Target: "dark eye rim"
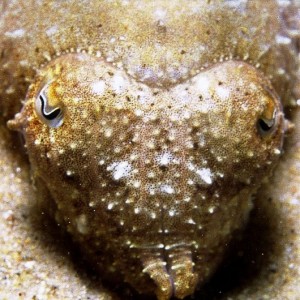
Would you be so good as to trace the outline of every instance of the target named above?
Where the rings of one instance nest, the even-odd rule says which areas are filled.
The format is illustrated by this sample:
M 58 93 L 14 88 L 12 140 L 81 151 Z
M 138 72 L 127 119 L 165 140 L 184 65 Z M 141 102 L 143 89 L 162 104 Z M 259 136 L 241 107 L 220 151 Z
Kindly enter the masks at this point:
M 47 111 L 46 102 L 42 95 L 40 95 L 39 98 L 41 102 L 41 112 L 44 118 L 50 121 L 51 121 L 57 118 L 62 112 L 61 108 L 58 107 L 53 109 L 49 111 Z
M 270 120 L 266 120 L 262 118 L 259 118 L 257 124 L 259 128 L 259 130 L 260 130 L 266 133 L 273 129 L 275 125 L 275 120 L 276 116 L 275 115 L 274 119 Z
M 52 81 L 48 83 L 44 83 L 43 87 L 41 88 L 35 98 L 35 111 L 37 115 L 41 122 L 52 128 L 57 128 L 61 126 L 64 122 L 64 119 L 65 109 L 62 103 L 60 102 L 53 106 L 48 103 L 47 91 L 46 91 L 49 87 L 49 85 L 54 81 Z
M 280 118 L 280 114 L 277 109 L 276 109 L 274 113 L 274 117 L 271 119 L 266 119 L 262 117 L 258 118 L 256 125 L 258 133 L 259 133 L 261 137 L 269 137 L 273 135 L 278 127 L 279 120 Z
M 263 137 L 268 137 L 273 136 L 275 132 L 276 132 L 281 119 L 283 115 L 282 112 L 282 107 L 281 102 L 279 97 L 273 89 L 268 86 L 264 85 L 262 86 L 265 92 L 267 97 L 272 98 L 275 104 L 275 107 L 272 119 L 267 119 L 262 116 L 260 116 L 257 120 L 256 125 L 258 133 Z

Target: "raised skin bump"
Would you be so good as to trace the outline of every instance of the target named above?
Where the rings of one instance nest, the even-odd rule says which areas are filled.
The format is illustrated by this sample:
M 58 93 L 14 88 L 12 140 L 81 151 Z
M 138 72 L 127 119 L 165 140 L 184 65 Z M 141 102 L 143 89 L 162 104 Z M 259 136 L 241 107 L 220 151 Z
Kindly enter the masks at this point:
M 269 176 L 281 152 L 283 134 L 288 128 L 284 119 L 279 98 L 285 103 L 291 100 L 291 91 L 297 70 L 296 54 L 284 29 L 285 24 L 276 1 L 242 1 L 238 7 L 234 1 L 173 2 L 157 1 L 154 5 L 146 1 L 137 10 L 135 1 L 130 2 L 92 1 L 94 5 L 85 6 L 82 1 L 74 1 L 71 9 L 81 12 L 83 26 L 79 28 L 74 13 L 66 14 L 70 2 L 48 1 L 46 5 L 33 9 L 29 6 L 31 19 L 41 23 L 32 27 L 24 6 L 21 15 L 8 21 L 0 38 L 0 44 L 12 51 L 2 51 L 0 59 L 11 80 L 2 82 L 0 92 L 4 100 L 0 104 L 4 117 L 11 116 L 18 103 L 11 100 L 21 98 L 8 85 L 17 86 L 20 81 L 31 82 L 23 111 L 7 124 L 12 129 L 21 130 L 24 134 L 34 177 L 40 191 L 48 190 L 57 205 L 56 219 L 71 233 L 104 278 L 113 282 L 127 281 L 141 293 L 155 293 L 159 299 L 182 298 L 193 293 L 196 287 L 207 281 L 221 261 L 227 244 L 236 230 L 244 225 L 251 207 L 251 198 L 262 181 Z M 63 108 L 63 123 L 53 127 L 41 115 L 35 100 L 46 86 L 48 106 Z M 49 7 L 55 8 L 55 18 L 49 13 Z M 59 35 L 54 32 L 58 23 Z

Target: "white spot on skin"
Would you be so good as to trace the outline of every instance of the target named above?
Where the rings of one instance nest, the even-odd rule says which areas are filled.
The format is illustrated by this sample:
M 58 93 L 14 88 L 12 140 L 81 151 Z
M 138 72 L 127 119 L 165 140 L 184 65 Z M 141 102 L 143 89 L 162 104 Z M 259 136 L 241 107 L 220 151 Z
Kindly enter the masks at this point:
M 24 263 L 24 267 L 28 269 L 33 269 L 36 263 L 35 261 L 28 261 Z
M 222 99 L 226 99 L 228 98 L 230 94 L 230 90 L 228 88 L 222 87 L 221 88 L 220 86 L 216 88 L 216 92 L 218 96 Z
M 173 194 L 175 191 L 175 190 L 172 186 L 168 185 L 161 185 L 160 189 L 161 191 L 161 192 L 169 194 Z
M 116 93 L 121 93 L 125 90 L 127 85 L 128 85 L 127 81 L 121 74 L 117 73 L 113 76 L 113 77 L 111 82 L 112 86 Z
M 167 213 L 169 213 L 169 217 L 170 215 L 171 217 L 175 215 L 175 211 L 173 210 L 171 210 Z
M 77 148 L 77 144 L 75 143 L 71 143 L 70 146 L 71 149 L 76 149 Z
M 208 79 L 204 77 L 200 76 L 198 77 L 197 77 L 196 81 L 196 85 L 197 89 L 201 94 L 201 92 L 203 93 L 207 93 L 209 91 L 210 83 Z
M 205 137 L 203 133 L 202 132 L 199 136 L 199 145 L 200 147 L 204 147 L 206 143 Z
M 143 115 L 143 111 L 139 109 L 136 109 L 134 112 L 137 117 L 139 117 Z
M 139 181 L 134 181 L 133 184 L 134 189 L 135 188 L 139 188 L 141 184 L 141 182 Z
M 156 213 L 152 212 L 150 215 L 152 219 L 156 219 L 157 215 L 156 217 Z
M 104 132 L 105 137 L 110 138 L 111 137 L 113 132 L 112 128 L 106 128 Z
M 73 174 L 74 173 L 70 170 L 67 170 L 66 173 L 67 176 L 72 176 Z
M 156 20 L 160 20 L 162 21 L 166 18 L 167 12 L 166 10 L 162 9 L 157 9 L 154 11 L 154 15 Z
M 26 31 L 23 29 L 17 29 L 15 30 L 10 32 L 6 32 L 5 35 L 6 36 L 12 38 L 18 38 L 23 37 Z
M 201 179 L 203 181 L 208 184 L 212 184 L 213 180 L 213 175 L 210 169 L 208 168 L 197 168 L 194 164 L 190 163 L 188 165 L 188 169 L 191 171 L 195 172 Z
M 102 95 L 104 93 L 105 89 L 105 82 L 101 80 L 102 81 L 98 81 L 91 84 L 92 91 L 96 94 L 98 95 Z
M 114 206 L 116 204 L 112 203 L 109 203 L 107 207 L 108 210 L 111 210 Z
M 53 26 L 48 29 L 46 31 L 47 36 L 51 36 L 55 34 L 58 30 L 57 26 Z
M 156 192 L 156 188 L 152 185 L 149 185 L 148 188 L 148 190 L 149 194 L 153 196 L 153 194 L 154 196 Z
M 276 35 L 276 41 L 278 44 L 287 45 L 291 44 L 291 39 L 288 37 L 280 35 Z
M 80 233 L 85 234 L 87 234 L 88 233 L 87 218 L 85 214 L 83 214 L 79 216 L 76 220 L 77 229 Z
M 208 184 L 212 184 L 213 181 L 212 180 L 213 175 L 212 174 L 210 169 L 206 168 L 202 168 L 197 170 L 196 169 L 196 174 L 198 174 L 203 181 Z
M 173 157 L 171 153 L 169 152 L 166 152 L 162 153 L 163 154 L 157 156 L 156 160 L 160 166 L 165 166 L 171 163 L 174 158 Z
M 117 162 L 113 163 L 107 167 L 108 172 L 109 171 L 112 171 L 114 180 L 118 180 L 122 178 L 130 176 L 130 175 L 132 168 L 131 163 L 130 165 L 128 161 L 119 161 L 121 162 Z
M 196 224 L 194 220 L 190 218 L 190 219 L 187 220 L 188 225 L 189 224 L 191 224 L 195 225 Z
M 213 206 L 211 207 L 209 207 L 208 212 L 211 214 L 213 214 L 215 210 L 215 207 Z
M 238 10 L 243 11 L 245 6 L 246 6 L 247 2 L 248 1 L 242 0 L 238 0 L 234 1 L 230 0 L 226 0 L 224 1 L 227 6 L 238 9 Z
M 274 150 L 274 154 L 279 155 L 281 154 L 281 150 L 277 148 L 275 149 Z
M 15 92 L 15 88 L 11 86 L 8 88 L 7 88 L 5 92 L 7 93 L 5 94 L 13 94 Z
M 113 37 L 110 39 L 110 43 L 115 43 L 116 39 L 117 38 Z

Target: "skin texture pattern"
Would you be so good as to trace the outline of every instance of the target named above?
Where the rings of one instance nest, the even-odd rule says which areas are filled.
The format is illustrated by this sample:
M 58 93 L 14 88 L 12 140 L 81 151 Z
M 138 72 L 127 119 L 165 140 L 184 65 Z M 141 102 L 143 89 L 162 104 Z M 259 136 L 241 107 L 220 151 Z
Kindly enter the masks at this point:
M 33 182 L 41 199 L 45 201 L 57 222 L 67 230 L 104 279 L 114 283 L 127 282 L 142 294 L 155 294 L 159 300 L 166 300 L 175 297 L 181 299 L 192 294 L 211 277 L 222 260 L 232 239 L 245 224 L 252 206 L 252 199 L 261 184 L 269 178 L 281 155 L 284 137 L 291 125 L 284 115 L 284 107 L 293 105 L 299 96 L 298 56 L 299 52 L 299 8 L 290 1 L 179 1 L 61 1 L 4 1 L 0 7 L 0 28 L 1 72 L 0 97 L 1 120 L 3 124 L 7 121 L 8 128 L 22 133 L 31 168 Z M 55 9 L 56 15 L 48 14 L 49 9 Z

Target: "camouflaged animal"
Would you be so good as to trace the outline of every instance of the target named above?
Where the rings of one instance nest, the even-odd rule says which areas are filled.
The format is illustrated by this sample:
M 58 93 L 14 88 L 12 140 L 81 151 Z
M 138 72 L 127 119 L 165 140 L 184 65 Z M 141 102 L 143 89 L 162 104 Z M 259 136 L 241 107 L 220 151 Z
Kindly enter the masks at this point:
M 104 279 L 113 282 L 128 282 L 141 293 L 148 294 L 155 293 L 158 299 L 183 298 L 194 293 L 214 272 L 222 260 L 228 244 L 237 231 L 246 221 L 252 205 L 251 199 L 263 181 L 269 177 L 281 154 L 284 134 L 290 125 L 283 115 L 283 105 L 291 104 L 297 97 L 298 78 L 299 30 L 299 7 L 288 1 L 249 1 L 245 0 L 227 1 L 70 1 L 20 1 L 2 1 L 0 8 L 0 41 L 1 59 L 0 107 L 2 120 L 7 120 L 20 110 L 24 99 L 23 108 L 8 124 L 8 128 L 21 131 L 24 136 L 37 193 L 56 205 L 55 217 L 58 223 L 63 224 Z

